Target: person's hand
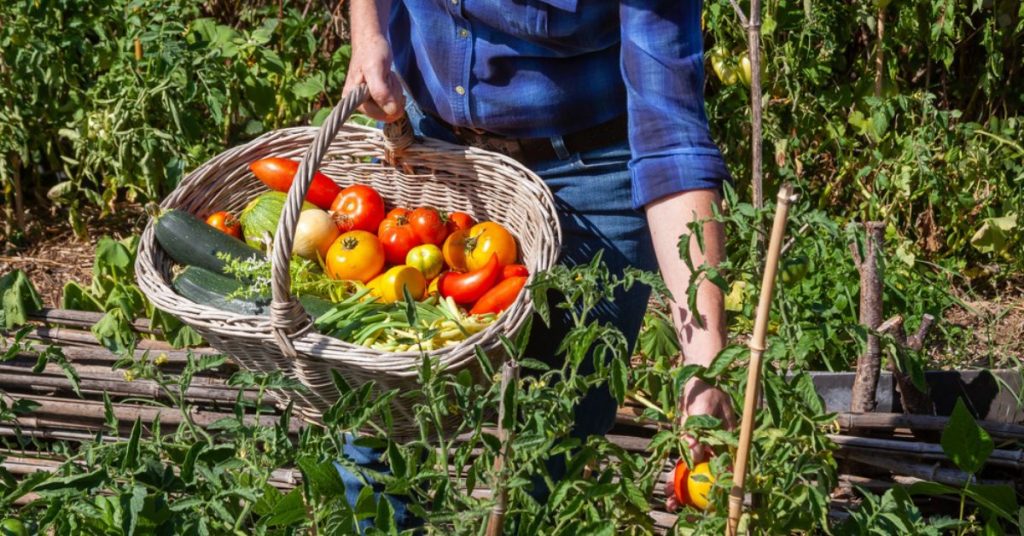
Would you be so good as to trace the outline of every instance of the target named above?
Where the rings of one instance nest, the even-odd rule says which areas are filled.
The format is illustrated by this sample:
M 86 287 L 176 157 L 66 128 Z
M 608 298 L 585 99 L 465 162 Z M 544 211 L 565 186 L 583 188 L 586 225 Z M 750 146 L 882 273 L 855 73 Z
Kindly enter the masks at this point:
M 736 424 L 736 419 L 729 397 L 721 390 L 699 379 L 695 378 L 689 381 L 684 390 L 683 398 L 680 402 L 683 422 L 690 416 L 699 415 L 708 415 L 721 419 L 728 429 L 734 428 Z M 689 448 L 692 466 L 707 460 L 711 453 L 708 449 L 695 438 L 686 433 L 682 438 Z M 666 483 L 665 492 L 667 498 L 666 503 L 666 509 L 670 512 L 674 512 L 682 506 L 676 499 L 674 487 L 674 479 L 670 478 Z
M 374 35 L 357 40 L 353 39 L 352 55 L 343 91 L 344 95 L 364 82 L 368 86 L 370 98 L 358 109 L 370 117 L 387 123 L 399 118 L 403 112 L 405 100 L 401 84 L 396 74 L 391 71 L 392 58 L 390 46 L 386 38 L 380 35 Z

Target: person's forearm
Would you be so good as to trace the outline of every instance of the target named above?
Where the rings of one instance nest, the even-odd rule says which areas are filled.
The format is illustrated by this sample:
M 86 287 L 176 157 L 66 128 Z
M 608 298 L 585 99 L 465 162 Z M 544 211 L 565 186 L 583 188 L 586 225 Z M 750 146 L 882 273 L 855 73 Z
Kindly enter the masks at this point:
M 352 0 L 350 8 L 350 29 L 352 46 L 357 47 L 368 41 L 387 37 L 387 20 L 391 7 L 391 0 Z
M 708 365 L 725 345 L 726 333 L 723 293 L 716 285 L 704 279 L 698 288 L 696 301 L 697 311 L 690 311 L 687 302 L 691 273 L 686 263 L 680 258 L 678 244 L 680 236 L 691 233 L 687 225 L 694 220 L 703 220 L 704 252 L 700 249 L 696 236 L 691 236 L 689 250 L 693 266 L 698 267 L 704 263 L 716 265 L 725 259 L 724 231 L 722 223 L 711 221 L 714 207 L 720 204 L 719 194 L 710 190 L 696 190 L 677 194 L 657 201 L 645 207 L 659 266 L 666 284 L 673 297 L 672 315 L 686 364 Z M 694 314 L 700 314 L 704 327 L 695 318 Z

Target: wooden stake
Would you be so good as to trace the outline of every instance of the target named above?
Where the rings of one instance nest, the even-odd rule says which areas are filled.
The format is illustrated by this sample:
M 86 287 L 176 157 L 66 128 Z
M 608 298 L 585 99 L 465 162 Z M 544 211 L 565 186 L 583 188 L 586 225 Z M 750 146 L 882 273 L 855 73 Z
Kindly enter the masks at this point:
M 868 329 L 865 352 L 858 358 L 855 378 L 851 396 L 851 412 L 870 412 L 876 408 L 876 391 L 881 365 L 881 350 L 879 338 L 874 332 L 882 322 L 883 308 L 883 278 L 880 262 L 881 251 L 883 246 L 885 225 L 881 222 L 869 222 L 864 225 L 866 232 L 863 258 L 854 242 L 850 244 L 850 250 L 860 275 L 860 295 L 859 318 L 861 324 Z
M 510 454 L 512 442 L 514 438 L 514 430 L 503 427 L 507 411 L 514 411 L 514 408 L 505 408 L 505 393 L 510 383 L 517 383 L 519 376 L 519 365 L 515 359 L 509 359 L 503 366 L 500 390 L 500 397 L 498 420 L 498 435 L 503 450 L 498 453 L 494 463 L 493 470 L 495 477 L 494 491 L 496 495 L 496 502 L 491 511 L 486 530 L 486 536 L 500 536 L 503 531 L 504 518 L 507 504 L 507 490 L 503 473 L 506 459 Z
M 761 368 L 773 289 L 788 213 L 789 205 L 793 200 L 792 187 L 785 183 L 780 189 L 777 197 L 778 203 L 776 208 L 762 281 L 760 297 L 756 314 L 753 335 L 748 346 L 751 351 L 741 424 L 739 442 L 734 469 L 734 478 L 729 500 L 729 514 L 726 534 L 732 536 L 736 534 L 743 504 L 745 479 L 754 426 L 754 417 L 760 393 Z

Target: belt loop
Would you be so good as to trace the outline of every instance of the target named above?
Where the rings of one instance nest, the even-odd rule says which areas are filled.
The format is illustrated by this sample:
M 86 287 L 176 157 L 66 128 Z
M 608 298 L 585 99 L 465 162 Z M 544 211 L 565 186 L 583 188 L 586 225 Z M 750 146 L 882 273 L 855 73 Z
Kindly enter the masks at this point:
M 560 135 L 550 137 L 550 142 L 555 152 L 557 157 L 561 160 L 565 160 L 569 158 L 570 154 L 566 146 L 564 138 Z

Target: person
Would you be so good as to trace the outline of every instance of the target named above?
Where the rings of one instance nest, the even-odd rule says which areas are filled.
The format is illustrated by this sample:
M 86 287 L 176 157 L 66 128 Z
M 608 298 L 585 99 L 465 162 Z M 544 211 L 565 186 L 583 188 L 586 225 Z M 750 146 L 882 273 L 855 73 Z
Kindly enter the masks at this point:
M 720 263 L 725 254 L 723 225 L 709 220 L 720 203 L 721 184 L 730 177 L 720 152 L 710 136 L 703 98 L 704 71 L 700 0 L 514 0 L 351 0 L 350 22 L 352 53 L 344 91 L 366 83 L 370 97 L 360 110 L 379 121 L 390 122 L 406 113 L 417 134 L 504 152 L 528 166 L 544 180 L 554 194 L 563 232 L 562 262 L 571 265 L 588 262 L 598 250 L 614 274 L 629 266 L 648 270 L 659 269 L 673 297 L 672 316 L 686 363 L 708 365 L 724 346 L 726 333 L 722 291 L 708 281 L 699 284 L 696 303 L 703 322 L 698 322 L 685 302 L 691 272 L 679 255 L 678 242 L 692 221 L 703 220 L 704 250 L 692 239 L 688 247 L 695 266 Z M 634 347 L 651 290 L 639 285 L 598 308 L 596 319 L 616 325 Z M 574 436 L 608 433 L 617 407 L 607 387 L 589 391 L 577 407 Z M 683 388 L 681 415 L 710 414 L 733 426 L 734 416 L 727 394 L 695 378 Z M 550 360 L 558 338 L 567 328 L 567 320 L 555 318 L 550 327 L 535 321 L 527 356 Z M 345 454 L 354 461 L 381 469 L 379 452 L 347 446 Z M 339 466 L 351 500 L 365 483 Z M 686 438 L 697 461 L 707 456 L 702 446 L 693 438 Z M 554 462 L 549 468 L 554 479 L 565 469 Z M 394 502 L 398 518 L 406 515 L 401 504 Z M 668 492 L 670 509 L 676 509 L 674 493 Z

